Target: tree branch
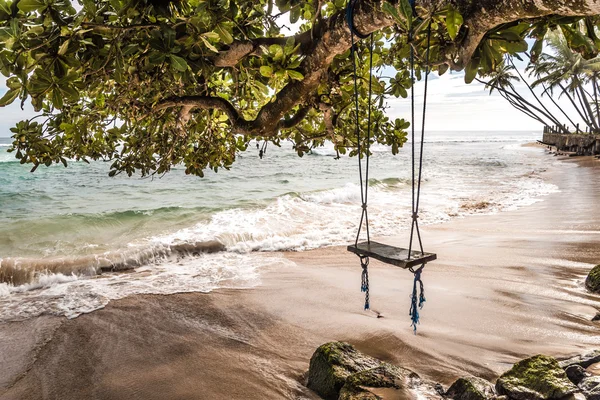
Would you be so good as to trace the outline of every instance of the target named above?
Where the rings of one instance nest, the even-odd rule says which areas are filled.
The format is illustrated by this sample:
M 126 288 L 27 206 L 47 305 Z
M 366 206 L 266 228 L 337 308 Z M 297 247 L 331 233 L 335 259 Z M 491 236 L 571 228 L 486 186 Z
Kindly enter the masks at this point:
M 248 40 L 234 41 L 227 50 L 220 51 L 213 59 L 214 65 L 218 67 L 233 67 L 248 55 L 262 55 L 261 46 L 269 46 L 275 44 L 284 46 L 289 39 L 293 38 L 295 43 L 300 45 L 300 52 L 303 54 L 312 42 L 311 31 L 306 31 L 293 36 L 281 37 L 273 37 L 259 38 Z
M 245 121 L 230 103 L 221 98 L 191 96 L 178 99 L 167 100 L 158 106 L 164 108 L 193 104 L 194 107 L 207 109 L 212 108 L 220 109 L 227 114 L 233 127 L 238 131 L 260 136 L 270 136 L 289 123 L 281 121 L 299 104 L 306 104 L 327 72 L 334 58 L 349 49 L 352 45 L 350 32 L 345 19 L 345 12 L 339 12 L 329 18 L 320 20 L 311 31 L 307 31 L 295 36 L 296 43 L 301 43 L 305 56 L 299 68 L 304 75 L 304 79 L 300 81 L 292 80 L 282 90 L 278 92 L 273 100 L 260 109 L 254 121 Z M 586 0 L 557 4 L 556 0 L 544 0 L 516 2 L 512 0 L 486 0 L 474 2 L 470 0 L 422 0 L 421 6 L 426 9 L 437 9 L 451 4 L 460 10 L 468 30 L 466 37 L 459 46 L 459 62 L 452 68 L 460 68 L 466 64 L 486 33 L 499 25 L 522 19 L 537 18 L 549 15 L 580 16 L 600 14 L 600 0 Z M 365 0 L 358 0 L 355 7 L 354 22 L 355 28 L 366 35 L 393 25 L 394 19 L 382 9 L 383 1 Z M 216 56 L 214 64 L 222 67 L 233 66 L 243 58 L 257 50 L 260 45 L 284 44 L 288 38 L 262 38 L 233 43 L 228 50 Z M 301 115 L 300 111 L 292 120 L 297 124 Z
M 311 108 L 311 107 L 306 106 L 308 107 L 303 107 L 292 117 L 293 118 L 280 120 L 278 127 L 280 129 L 289 129 L 299 124 L 307 115 Z
M 99 31 L 119 31 L 124 32 L 136 30 L 149 29 L 156 29 L 161 27 L 160 24 L 140 24 L 124 26 L 116 26 L 96 23 L 86 22 L 82 22 L 81 26 L 86 29 L 91 29 Z
M 221 97 L 201 96 L 183 96 L 185 97 L 169 98 L 159 103 L 154 107 L 153 111 L 158 111 L 177 107 L 181 107 L 178 116 L 178 124 L 183 127 L 190 119 L 190 112 L 196 108 L 208 110 L 215 109 L 221 110 L 226 114 L 235 133 L 240 133 L 255 136 L 271 136 L 277 133 L 281 129 L 289 129 L 300 123 L 307 115 L 311 108 L 307 106 L 300 108 L 293 117 L 286 119 L 281 119 L 276 125 L 273 130 L 265 130 L 263 126 L 259 126 L 256 121 L 250 121 L 243 118 L 231 103 Z
M 176 107 L 183 107 L 179 118 L 189 119 L 188 113 L 194 108 L 207 109 L 217 109 L 223 111 L 227 116 L 232 126 L 236 132 L 243 133 L 248 133 L 253 130 L 252 121 L 248 121 L 242 118 L 238 112 L 232 104 L 226 100 L 220 97 L 202 96 L 183 96 L 185 97 L 169 98 L 159 103 L 154 107 L 154 111 L 158 111 Z

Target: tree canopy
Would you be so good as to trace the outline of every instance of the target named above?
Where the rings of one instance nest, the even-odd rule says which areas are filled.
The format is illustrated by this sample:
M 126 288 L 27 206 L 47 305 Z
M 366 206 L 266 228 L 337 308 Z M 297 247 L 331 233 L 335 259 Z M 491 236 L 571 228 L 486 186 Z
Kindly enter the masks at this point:
M 8 78 L 0 107 L 16 101 L 31 103 L 39 116 L 20 122 L 13 128 L 13 150 L 21 161 L 36 166 L 79 160 L 111 160 L 111 176 L 118 172 L 147 174 L 164 173 L 174 165 L 184 164 L 187 173 L 201 175 L 204 169 L 230 168 L 238 151 L 244 150 L 253 139 L 279 144 L 284 140 L 292 141 L 299 156 L 329 140 L 340 154 L 357 155 L 352 96 L 351 36 L 345 20 L 346 0 L 76 0 L 0 0 L 0 72 Z M 412 83 L 407 65 L 411 47 L 415 54 L 417 80 L 423 76 L 427 28 L 431 27 L 430 68 L 438 73 L 464 69 L 467 83 L 496 69 L 507 53 L 516 57 L 529 50 L 525 38 L 533 38 L 532 59 L 540 55 L 543 38 L 548 30 L 558 26 L 564 31 L 567 45 L 587 59 L 597 56 L 600 7 L 594 0 L 517 2 L 506 0 L 421 0 L 413 11 L 407 0 L 356 0 L 354 23 L 358 32 L 374 35 L 373 97 L 366 96 L 369 77 L 367 41 L 356 41 L 360 106 L 373 105 L 373 142 L 389 145 L 394 153 L 406 140 L 407 120 L 387 118 L 385 99 L 390 96 L 406 98 Z M 296 32 L 285 37 L 286 27 L 293 26 Z M 366 120 L 360 115 L 361 127 L 366 128 Z

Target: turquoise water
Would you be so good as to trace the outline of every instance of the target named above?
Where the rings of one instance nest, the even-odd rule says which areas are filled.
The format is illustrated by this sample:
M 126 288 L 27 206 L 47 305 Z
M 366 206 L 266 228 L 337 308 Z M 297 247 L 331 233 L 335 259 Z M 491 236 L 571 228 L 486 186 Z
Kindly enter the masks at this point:
M 10 140 L 0 138 L 0 274 L 5 280 L 0 285 L 0 319 L 13 319 L 48 312 L 73 316 L 102 306 L 111 299 L 134 293 L 167 293 L 177 291 L 211 290 L 223 286 L 244 287 L 257 284 L 261 267 L 286 263 L 275 251 L 288 250 L 296 251 L 344 243 L 353 238 L 360 213 L 357 159 L 334 159 L 335 153 L 329 148 L 319 149 L 300 159 L 286 143 L 280 149 L 270 145 L 262 161 L 254 148 L 240 155 L 232 170 L 206 174 L 205 178 L 186 176 L 181 167 L 160 178 L 108 177 L 109 163 L 71 163 L 67 169 L 62 166 L 41 167 L 33 174 L 6 152 Z M 539 149 L 525 148 L 520 145 L 538 139 L 541 134 L 532 132 L 436 132 L 427 136 L 421 223 L 440 223 L 474 213 L 495 212 L 531 204 L 557 188 L 544 182 L 540 174 L 549 163 Z M 371 166 L 371 231 L 376 236 L 395 235 L 407 228 L 410 215 L 410 161 L 408 147 L 395 157 L 384 146 L 375 146 Z M 136 267 L 134 273 L 100 275 L 101 269 Z M 199 253 L 215 241 L 224 246 L 223 251 L 212 254 Z

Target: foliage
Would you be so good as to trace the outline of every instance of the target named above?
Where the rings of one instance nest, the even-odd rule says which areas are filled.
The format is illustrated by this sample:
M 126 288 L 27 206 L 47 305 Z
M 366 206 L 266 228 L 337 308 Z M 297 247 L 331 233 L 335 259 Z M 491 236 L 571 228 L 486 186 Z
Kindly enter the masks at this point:
M 567 114 L 554 98 L 565 96 L 570 102 L 590 132 L 600 131 L 599 114 L 600 103 L 598 97 L 600 89 L 598 82 L 600 71 L 600 57 L 596 56 L 586 60 L 585 55 L 593 56 L 596 52 L 586 53 L 589 48 L 579 47 L 571 42 L 576 30 L 574 24 L 567 27 L 559 27 L 545 31 L 545 35 L 542 39 L 547 45 L 544 51 L 535 50 L 538 42 L 534 44 L 527 69 L 528 78 L 524 77 L 516 67 L 512 57 L 508 56 L 491 72 L 486 75 L 486 81 L 481 80 L 492 93 L 496 90 L 515 108 L 532 118 L 547 126 L 555 126 L 558 131 L 569 133 L 562 118 L 566 119 L 572 126 L 577 126 L 571 116 Z M 529 101 L 519 92 L 513 82 L 520 82 L 530 90 L 533 100 Z M 550 100 L 551 105 L 546 105 L 533 89 L 541 89 L 541 94 Z M 586 25 L 582 21 L 575 25 L 586 30 Z M 589 38 L 579 40 L 583 42 L 589 40 Z
M 549 33 L 547 40 L 549 51 L 541 55 L 538 61 L 530 66 L 529 70 L 536 79 L 531 86 L 536 87 L 542 87 L 547 94 L 552 95 L 557 91 L 559 96 L 564 96 L 569 99 L 590 131 L 600 132 L 598 93 L 600 89 L 598 82 L 598 76 L 600 72 L 600 57 L 587 59 L 581 54 L 573 50 L 569 42 L 572 35 L 573 29 L 568 30 L 563 28 L 562 30 Z M 586 89 L 589 85 L 592 89 L 591 93 Z
M 289 139 L 300 156 L 330 140 L 340 154 L 358 155 L 353 123 L 353 73 L 349 50 L 336 56 L 321 75 L 316 88 L 283 114 L 280 126 L 261 125 L 261 112 L 278 107 L 277 94 L 304 81 L 312 71 L 306 61 L 331 20 L 344 13 L 345 0 L 185 0 L 76 0 L 0 0 L 0 71 L 6 78 L 7 91 L 0 100 L 0 107 L 16 101 L 30 102 L 39 114 L 35 119 L 23 121 L 12 128 L 16 158 L 35 167 L 57 163 L 67 164 L 68 160 L 111 160 L 111 175 L 118 173 L 162 174 L 175 165 L 184 164 L 188 173 L 202 176 L 204 169 L 230 168 L 238 152 L 245 149 L 252 138 L 278 144 Z M 373 104 L 373 142 L 389 145 L 395 154 L 404 143 L 409 124 L 403 119 L 390 120 L 386 115 L 386 97 L 406 97 L 412 83 L 407 69 L 411 45 L 415 50 L 417 80 L 423 77 L 427 27 L 431 27 L 431 68 L 439 73 L 463 67 L 454 63 L 468 30 L 460 11 L 448 5 L 432 12 L 417 7 L 415 17 L 407 0 L 382 4 L 382 10 L 395 19 L 395 25 L 386 25 L 374 33 L 374 57 L 373 98 L 367 98 L 369 77 L 367 41 L 357 42 L 359 106 L 365 110 L 369 101 Z M 542 19 L 505 24 L 487 33 L 466 67 L 466 82 L 499 66 L 504 54 L 516 55 L 527 50 L 526 36 L 539 37 L 547 26 L 562 26 L 570 46 L 587 57 L 596 53 L 597 40 L 592 27 L 586 33 L 571 25 L 580 19 Z M 250 49 L 232 65 L 225 65 L 221 58 L 246 45 Z M 283 38 L 283 24 L 298 24 L 299 34 Z M 368 125 L 363 113 L 358 116 L 362 130 Z M 596 20 L 586 20 L 586 27 L 595 26 Z M 414 33 L 409 44 L 409 30 Z

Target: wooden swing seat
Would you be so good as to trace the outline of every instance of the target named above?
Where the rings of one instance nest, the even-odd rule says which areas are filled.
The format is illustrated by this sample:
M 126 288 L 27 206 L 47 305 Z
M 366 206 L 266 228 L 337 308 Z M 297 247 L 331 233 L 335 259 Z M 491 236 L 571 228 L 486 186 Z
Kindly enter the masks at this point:
M 378 260 L 382 262 L 406 269 L 433 261 L 437 259 L 437 255 L 433 253 L 422 253 L 419 251 L 411 251 L 410 258 L 408 257 L 409 253 L 407 249 L 392 246 L 372 241 L 368 242 L 362 242 L 355 245 L 353 244 L 348 246 L 347 250 L 360 256 L 367 256 Z

